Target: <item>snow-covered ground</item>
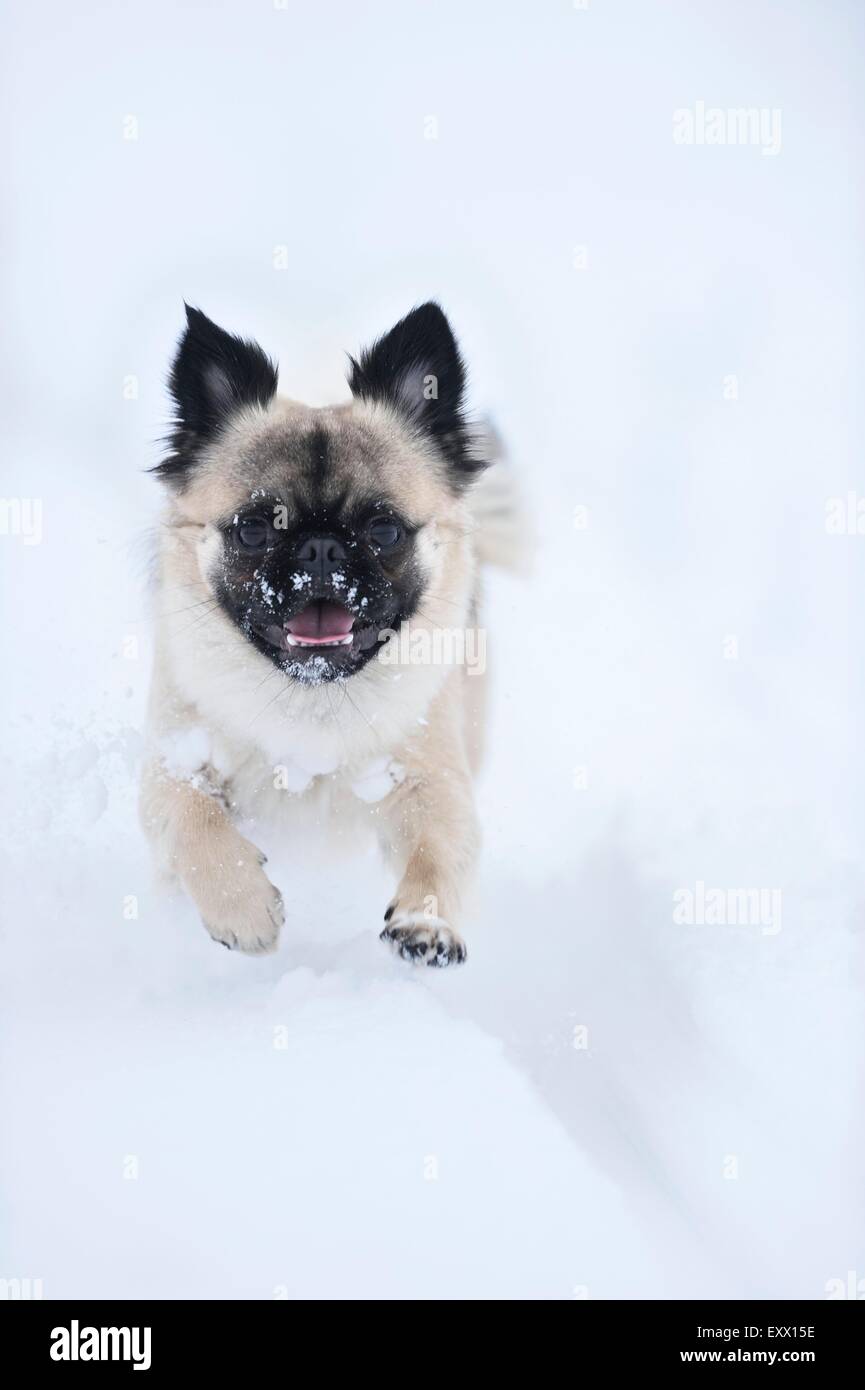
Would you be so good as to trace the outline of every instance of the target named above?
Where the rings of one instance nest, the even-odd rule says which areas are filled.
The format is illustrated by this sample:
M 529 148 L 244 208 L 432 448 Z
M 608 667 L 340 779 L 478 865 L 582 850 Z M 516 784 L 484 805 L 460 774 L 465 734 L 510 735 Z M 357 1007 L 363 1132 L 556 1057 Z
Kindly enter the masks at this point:
M 826 532 L 827 500 L 863 494 L 861 210 L 853 172 L 862 165 L 862 19 L 856 4 L 520 3 L 175 5 L 65 7 L 53 1 L 8 17 L 7 82 L 16 111 L 3 164 L 16 209 L 4 265 L 5 497 L 37 501 L 32 533 L 0 535 L 4 640 L 0 1278 L 42 1278 L 45 1296 L 584 1297 L 825 1296 L 827 1280 L 865 1277 L 862 1208 L 862 536 Z M 477 406 L 493 411 L 518 471 L 539 544 L 531 577 L 489 576 L 487 612 L 494 687 L 493 731 L 481 795 L 486 846 L 464 970 L 411 973 L 376 940 L 389 885 L 366 854 L 334 871 L 323 848 L 264 843 L 289 912 L 278 955 L 254 961 L 216 949 L 185 902 L 159 897 L 134 815 L 149 657 L 146 558 L 158 489 L 144 474 L 167 416 L 162 381 L 185 297 L 280 356 L 283 390 L 318 401 L 342 396 L 342 357 L 431 293 L 443 301 L 465 341 Z M 781 147 L 676 145 L 672 112 L 697 104 L 780 110 Z M 763 917 L 743 926 L 677 921 L 698 886 L 765 890 Z

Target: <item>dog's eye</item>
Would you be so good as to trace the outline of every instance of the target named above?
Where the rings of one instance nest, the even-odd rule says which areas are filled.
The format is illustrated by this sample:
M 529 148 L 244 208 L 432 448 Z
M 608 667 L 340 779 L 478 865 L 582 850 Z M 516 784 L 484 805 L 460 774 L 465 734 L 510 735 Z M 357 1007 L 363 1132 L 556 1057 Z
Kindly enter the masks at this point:
M 378 518 L 372 522 L 369 528 L 369 535 L 372 542 L 379 549 L 391 549 L 400 541 L 402 534 L 400 527 L 388 518 Z
M 269 523 L 265 518 L 256 516 L 242 518 L 235 525 L 235 535 L 240 546 L 244 549 L 250 551 L 260 551 L 265 549 L 269 541 L 271 532 Z

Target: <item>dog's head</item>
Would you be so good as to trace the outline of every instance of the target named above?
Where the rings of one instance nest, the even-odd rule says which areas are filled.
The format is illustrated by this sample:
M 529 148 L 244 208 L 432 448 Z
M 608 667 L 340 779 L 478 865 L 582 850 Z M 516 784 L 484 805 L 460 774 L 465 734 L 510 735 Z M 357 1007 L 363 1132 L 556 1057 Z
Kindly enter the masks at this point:
M 290 676 L 308 683 L 352 676 L 381 651 L 384 636 L 414 618 L 456 624 L 464 620 L 471 570 L 463 540 L 468 526 L 462 496 L 483 463 L 474 453 L 463 411 L 465 373 L 459 350 L 445 315 L 435 303 L 416 308 L 349 366 L 350 403 L 332 408 L 310 408 L 277 396 L 277 369 L 257 344 L 229 334 L 191 307 L 169 380 L 176 411 L 170 454 L 156 469 L 172 493 L 177 530 L 192 535 L 200 578 L 246 639 Z

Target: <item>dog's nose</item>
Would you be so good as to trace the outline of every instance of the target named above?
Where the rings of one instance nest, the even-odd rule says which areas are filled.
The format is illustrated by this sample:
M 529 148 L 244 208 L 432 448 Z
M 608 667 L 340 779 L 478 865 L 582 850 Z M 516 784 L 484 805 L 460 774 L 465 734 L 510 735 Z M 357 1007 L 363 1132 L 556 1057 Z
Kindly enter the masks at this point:
M 300 567 L 308 573 L 323 580 L 329 578 L 347 558 L 347 553 L 342 544 L 335 537 L 313 537 L 304 541 L 297 552 L 296 560 Z

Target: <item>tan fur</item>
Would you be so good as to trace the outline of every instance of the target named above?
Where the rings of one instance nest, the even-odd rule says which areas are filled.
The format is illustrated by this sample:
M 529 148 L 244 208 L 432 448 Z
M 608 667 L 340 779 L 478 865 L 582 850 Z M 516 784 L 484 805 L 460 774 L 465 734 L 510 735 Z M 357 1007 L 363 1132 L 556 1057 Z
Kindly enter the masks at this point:
M 477 586 L 474 527 L 469 507 L 448 488 L 434 447 L 420 443 L 388 408 L 363 402 L 317 411 L 277 397 L 267 409 L 245 409 L 235 416 L 225 437 L 205 455 L 188 490 L 167 507 L 160 542 L 156 655 L 150 711 L 150 750 L 142 788 L 142 819 L 162 867 L 184 884 L 213 938 L 251 953 L 275 949 L 282 918 L 282 899 L 265 874 L 260 854 L 234 825 L 242 815 L 266 816 L 290 830 L 305 814 L 328 814 L 350 836 L 365 825 L 375 830 L 398 879 L 384 935 L 408 958 L 445 963 L 465 957 L 458 925 L 480 842 L 471 781 L 479 758 L 483 676 L 447 665 L 389 667 L 377 656 L 341 688 L 298 685 L 255 650 L 215 601 L 210 579 L 220 543 L 214 525 L 244 503 L 256 487 L 275 487 L 291 506 L 291 439 L 313 425 L 324 424 L 335 443 L 334 478 L 342 485 L 379 483 L 417 526 L 427 583 L 412 631 L 463 628 L 472 616 Z M 371 805 L 352 790 L 380 763 L 395 780 L 393 790 Z M 306 787 L 275 789 L 274 769 L 287 766 Z

